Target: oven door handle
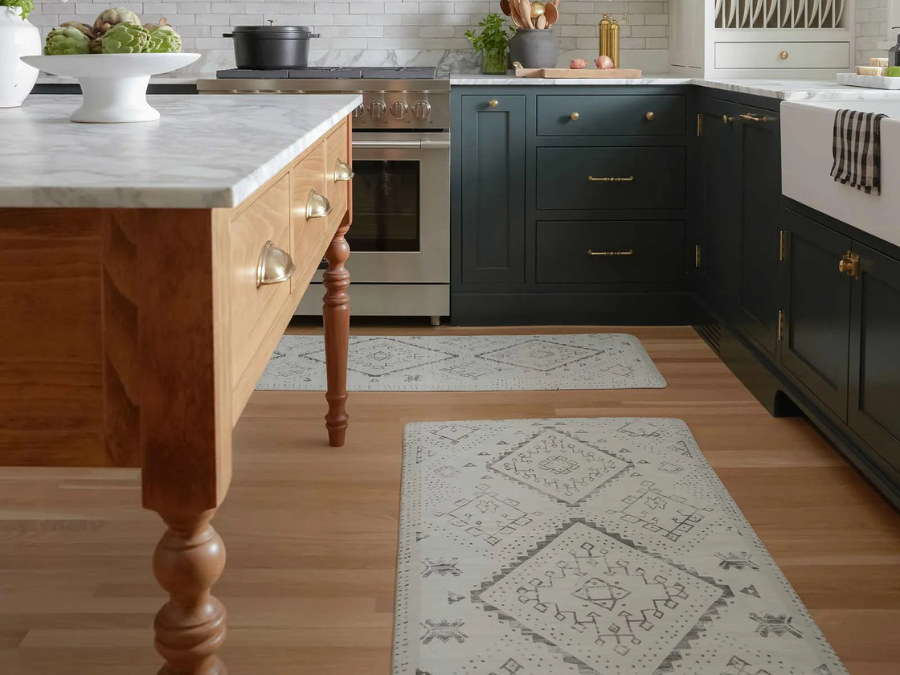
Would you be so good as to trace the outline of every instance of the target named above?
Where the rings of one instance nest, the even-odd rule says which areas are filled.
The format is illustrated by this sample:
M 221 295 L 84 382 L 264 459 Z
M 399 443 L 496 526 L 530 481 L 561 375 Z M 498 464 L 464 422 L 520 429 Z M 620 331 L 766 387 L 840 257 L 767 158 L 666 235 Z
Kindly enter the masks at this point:
M 423 140 L 352 140 L 352 147 L 358 149 L 450 149 L 450 140 L 431 140 L 425 139 Z
M 423 147 L 422 141 L 417 140 L 352 140 L 352 147 L 359 149 L 419 149 Z

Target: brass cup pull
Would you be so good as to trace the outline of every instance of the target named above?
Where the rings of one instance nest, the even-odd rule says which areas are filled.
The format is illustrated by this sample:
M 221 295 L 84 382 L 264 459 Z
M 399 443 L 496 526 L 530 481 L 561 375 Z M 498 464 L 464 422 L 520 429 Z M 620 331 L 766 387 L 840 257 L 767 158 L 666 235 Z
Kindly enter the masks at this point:
M 849 251 L 841 257 L 838 268 L 840 272 L 846 274 L 852 278 L 859 278 L 859 264 L 860 262 L 859 255 Z
M 781 51 L 780 54 L 780 58 L 783 60 L 787 60 L 789 57 L 789 53 L 786 51 Z
M 348 182 L 355 176 L 351 168 L 347 163 L 340 159 L 337 159 L 334 172 L 334 182 Z
M 257 268 L 256 287 L 282 283 L 290 279 L 295 270 L 295 265 L 290 255 L 282 249 L 275 246 L 272 241 L 267 241 L 262 249 Z
M 622 177 L 600 177 L 588 176 L 588 182 L 606 182 L 610 183 L 633 182 L 634 180 L 634 176 Z
M 499 104 L 499 101 L 495 99 L 489 101 L 488 105 L 492 108 L 497 108 Z
M 577 112 L 572 112 L 569 117 L 572 121 L 576 121 L 580 119 L 580 114 Z
M 324 196 L 318 193 L 315 189 L 311 189 L 308 199 L 306 211 L 306 219 L 311 219 L 327 217 L 332 211 L 332 207 L 329 200 Z
M 655 118 L 655 113 L 651 111 L 650 111 L 645 114 L 645 119 L 648 121 L 653 121 Z
M 588 248 L 588 255 L 592 256 L 615 257 L 621 257 L 634 256 L 635 253 L 633 249 L 630 249 L 626 251 L 594 251 Z
M 740 118 L 747 121 L 764 123 L 774 121 L 774 119 L 766 116 L 761 117 L 748 113 L 740 114 Z

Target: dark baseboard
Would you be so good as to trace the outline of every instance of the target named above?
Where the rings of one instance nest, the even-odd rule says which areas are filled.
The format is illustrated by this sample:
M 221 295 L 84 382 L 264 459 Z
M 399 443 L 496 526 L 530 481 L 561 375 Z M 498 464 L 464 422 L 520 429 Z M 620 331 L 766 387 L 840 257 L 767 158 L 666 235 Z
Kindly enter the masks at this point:
M 491 293 L 451 294 L 451 324 L 467 326 L 540 325 L 688 325 L 696 322 L 696 304 L 693 294 L 686 292 L 662 293 L 552 293 L 533 294 Z

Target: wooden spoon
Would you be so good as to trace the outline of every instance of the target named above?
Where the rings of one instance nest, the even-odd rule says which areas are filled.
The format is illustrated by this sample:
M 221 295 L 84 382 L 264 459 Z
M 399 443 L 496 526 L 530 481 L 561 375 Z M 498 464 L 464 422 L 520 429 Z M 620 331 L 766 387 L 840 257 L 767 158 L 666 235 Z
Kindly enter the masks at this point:
M 525 17 L 528 28 L 534 29 L 534 25 L 531 18 L 531 5 L 530 0 L 520 0 L 520 8 L 522 13 L 523 19 Z
M 546 16 L 542 15 L 536 20 L 536 29 L 546 29 L 548 26 Z
M 509 0 L 500 0 L 500 7 L 503 14 L 507 16 L 511 16 L 511 11 L 510 4 Z
M 550 2 L 546 2 L 544 10 L 544 15 L 543 15 L 546 20 L 548 28 L 557 22 L 559 17 L 558 12 L 556 5 Z
M 522 29 L 526 29 L 530 28 L 530 22 L 524 13 L 524 9 L 521 3 L 523 0 L 510 0 L 511 11 L 517 26 Z

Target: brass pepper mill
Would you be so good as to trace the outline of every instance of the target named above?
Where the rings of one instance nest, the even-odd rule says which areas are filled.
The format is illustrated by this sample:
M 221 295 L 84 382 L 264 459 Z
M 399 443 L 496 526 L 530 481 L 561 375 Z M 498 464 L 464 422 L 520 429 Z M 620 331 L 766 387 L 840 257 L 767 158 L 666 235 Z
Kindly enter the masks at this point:
M 599 55 L 601 56 L 605 55 L 610 56 L 610 31 L 611 23 L 609 14 L 604 14 L 599 26 Z
M 615 68 L 620 68 L 620 26 L 614 19 L 609 27 L 609 35 L 608 39 L 609 43 L 609 53 L 607 54 L 612 60 Z

